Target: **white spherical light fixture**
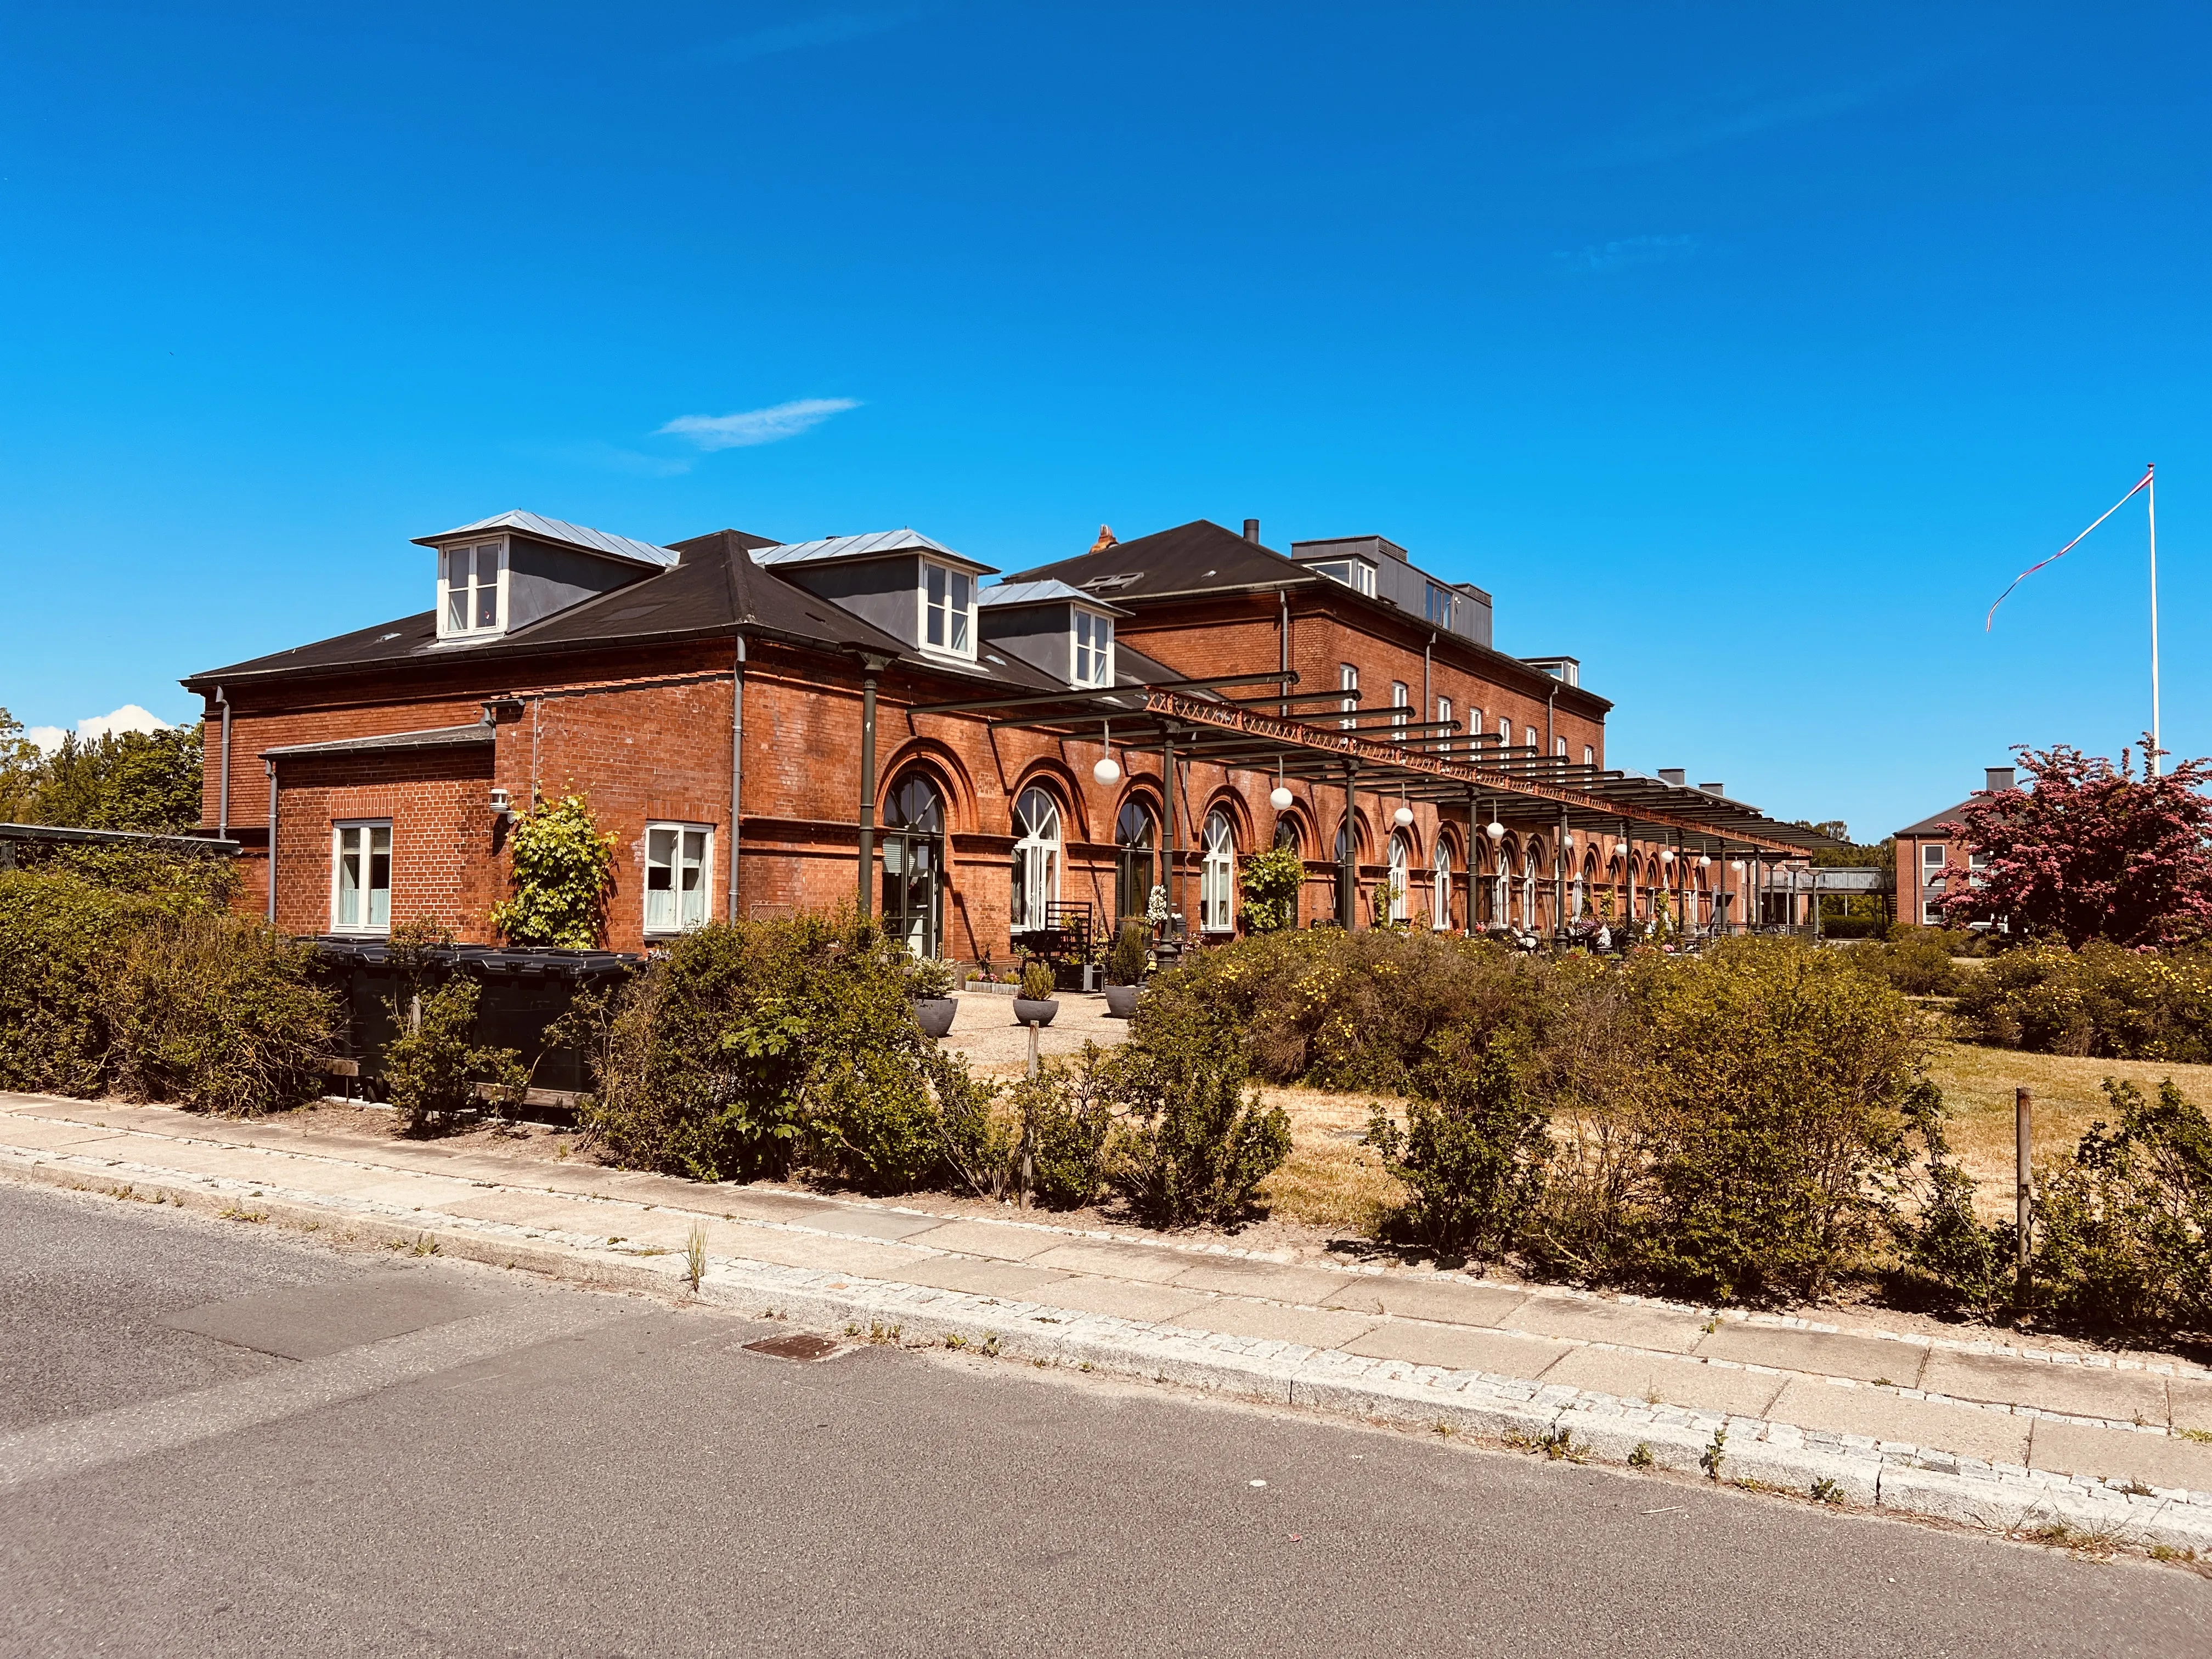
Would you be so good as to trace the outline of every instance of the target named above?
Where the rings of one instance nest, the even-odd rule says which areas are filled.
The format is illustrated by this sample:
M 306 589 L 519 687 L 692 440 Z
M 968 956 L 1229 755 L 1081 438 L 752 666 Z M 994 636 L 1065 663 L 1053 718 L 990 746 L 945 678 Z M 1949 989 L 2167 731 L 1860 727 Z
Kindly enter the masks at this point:
M 1731 860 L 1729 866 L 1731 871 L 1740 874 L 1744 872 L 1746 866 L 1744 861 L 1741 860 Z
M 1119 782 L 1122 775 L 1121 769 L 1112 756 L 1109 755 L 1097 761 L 1093 769 L 1094 780 L 1102 787 L 1111 787 Z
M 1295 803 L 1292 792 L 1279 783 L 1271 793 L 1269 797 L 1270 804 L 1278 813 L 1288 811 Z
M 1701 855 L 1698 861 L 1698 867 L 1702 870 L 1710 868 L 1712 862 L 1711 855 Z
M 1574 835 L 1571 832 L 1563 832 L 1560 840 L 1560 844 L 1563 850 L 1571 850 L 1576 843 Z
M 1415 815 L 1409 805 L 1402 805 L 1394 811 L 1394 821 L 1401 827 L 1409 826 L 1413 823 Z
M 1485 827 L 1484 832 L 1493 842 L 1502 840 L 1506 831 L 1502 823 L 1494 819 Z
M 1661 859 L 1662 863 L 1671 863 L 1674 860 L 1676 856 L 1674 849 L 1668 848 L 1662 849 Z

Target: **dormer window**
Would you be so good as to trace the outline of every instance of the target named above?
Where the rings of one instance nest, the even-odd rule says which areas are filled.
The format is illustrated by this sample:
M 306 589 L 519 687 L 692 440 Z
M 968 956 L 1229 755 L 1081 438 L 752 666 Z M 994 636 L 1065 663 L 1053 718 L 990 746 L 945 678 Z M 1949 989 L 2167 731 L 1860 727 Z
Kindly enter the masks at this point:
M 495 634 L 503 630 L 506 615 L 506 541 L 502 538 L 446 547 L 441 550 L 439 635 L 445 638 Z
M 1375 597 L 1376 591 L 1376 567 L 1364 559 L 1346 559 L 1316 562 L 1310 567 L 1319 574 L 1368 597 Z
M 969 573 L 925 560 L 922 564 L 923 643 L 926 649 L 971 659 L 974 655 L 974 583 Z
M 1114 678 L 1113 652 L 1113 623 L 1111 619 L 1079 608 L 1074 611 L 1073 684 L 1079 686 L 1110 686 Z

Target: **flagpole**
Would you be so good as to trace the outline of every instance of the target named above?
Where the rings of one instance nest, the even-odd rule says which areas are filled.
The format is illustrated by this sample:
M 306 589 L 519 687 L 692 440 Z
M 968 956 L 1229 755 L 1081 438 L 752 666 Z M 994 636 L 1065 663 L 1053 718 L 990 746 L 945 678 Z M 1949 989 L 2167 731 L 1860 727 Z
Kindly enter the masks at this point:
M 2148 775 L 2154 777 L 2159 775 L 2160 736 L 2155 513 L 2154 464 L 2147 465 L 2149 551 L 2151 653 L 2150 661 L 2153 703 L 2152 752 L 2148 759 Z

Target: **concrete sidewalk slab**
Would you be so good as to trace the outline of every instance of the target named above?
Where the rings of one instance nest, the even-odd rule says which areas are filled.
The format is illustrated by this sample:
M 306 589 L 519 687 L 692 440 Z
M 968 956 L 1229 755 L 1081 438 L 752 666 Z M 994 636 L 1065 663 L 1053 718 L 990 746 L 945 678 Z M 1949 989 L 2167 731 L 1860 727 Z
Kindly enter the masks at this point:
M 1319 1269 L 1228 1256 L 1195 1255 L 1188 1258 L 1189 1264 L 1170 1281 L 1181 1286 L 1314 1307 L 1325 1306 L 1353 1281 L 1351 1275 Z
M 1783 1375 L 1719 1367 L 1668 1354 L 1620 1348 L 1577 1347 L 1543 1374 L 1543 1382 L 1658 1405 L 1682 1407 L 1735 1416 L 1763 1417 L 1789 1379 Z
M 1531 1298 L 1527 1289 L 1423 1277 L 1405 1278 L 1376 1274 L 1356 1279 L 1322 1304 L 1354 1311 L 1376 1313 L 1480 1327 L 1499 1326 Z
M 1170 1324 L 1231 1335 L 1292 1343 L 1316 1349 L 1333 1349 L 1349 1345 L 1375 1328 L 1376 1322 L 1370 1317 L 1348 1313 L 1273 1305 L 1231 1297 L 1216 1297 L 1166 1322 Z
M 1066 1242 L 1065 1234 L 1037 1229 L 963 1219 L 941 1223 L 911 1234 L 904 1242 L 934 1249 L 957 1252 L 1009 1261 L 1022 1261 Z
M 1535 1334 L 1576 1338 L 1670 1352 L 1688 1352 L 1705 1335 L 1705 1322 L 1694 1314 L 1611 1302 L 1564 1297 L 1540 1293 L 1532 1297 L 1498 1322 L 1508 1328 Z
M 1146 1283 L 1164 1283 L 1188 1269 L 1189 1258 L 1182 1253 L 1136 1244 L 1123 1244 L 1101 1240 L 1062 1241 L 1029 1258 L 1031 1265 L 1073 1273 L 1091 1273 Z
M 1006 1261 L 949 1255 L 921 1260 L 901 1269 L 900 1277 L 902 1282 L 963 1291 L 977 1295 L 1050 1302 L 1049 1289 L 1064 1282 L 1068 1276 Z
M 2033 1419 L 1982 1407 L 1911 1399 L 1885 1389 L 1837 1383 L 1820 1377 L 1795 1376 L 1765 1411 L 1768 1418 L 1809 1430 L 1944 1449 L 1990 1462 L 2026 1466 Z
M 1929 1351 L 1913 1343 L 1839 1333 L 1817 1332 L 1726 1322 L 1695 1346 L 1699 1358 L 1712 1358 L 1871 1382 L 1881 1381 L 1903 1387 L 1916 1387 Z
M 125 1139 L 120 1132 L 83 1124 L 58 1122 L 19 1121 L 9 1125 L 7 1135 L 9 1144 L 35 1150 L 52 1150 L 64 1147 L 83 1148 L 101 1141 Z
M 2021 1360 L 2011 1356 L 1931 1349 L 1918 1384 L 1926 1394 L 2026 1407 L 2080 1417 L 2166 1425 L 2168 1416 L 2165 1377 L 2141 1371 L 2122 1371 L 2110 1367 Z
M 1206 1293 L 1136 1282 L 1070 1275 L 1055 1287 L 1052 1300 L 1055 1307 L 1148 1324 L 1164 1323 L 1215 1299 Z
M 2030 1468 L 2074 1475 L 2130 1478 L 2154 1487 L 2212 1491 L 2212 1447 L 2163 1435 L 2092 1426 L 2045 1418 L 2032 1419 L 2032 1436 L 2027 1462 Z
M 1414 1322 L 1393 1319 L 1340 1346 L 1346 1352 L 1439 1367 L 1534 1379 L 1575 1351 L 1571 1345 L 1540 1338 L 1473 1328 Z
M 2198 1379 L 2178 1376 L 2168 1377 L 2169 1425 L 2178 1431 L 2212 1433 L 2212 1379 Z

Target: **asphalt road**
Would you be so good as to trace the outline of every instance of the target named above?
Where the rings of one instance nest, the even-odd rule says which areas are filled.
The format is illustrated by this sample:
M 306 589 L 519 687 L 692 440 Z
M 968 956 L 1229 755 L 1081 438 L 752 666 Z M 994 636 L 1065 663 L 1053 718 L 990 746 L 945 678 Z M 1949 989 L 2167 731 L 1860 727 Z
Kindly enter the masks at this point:
M 2212 1582 L 2171 1567 L 2110 1562 L 1630 1474 L 1575 1467 L 975 1359 L 868 1346 L 800 1362 L 744 1346 L 789 1328 L 558 1288 L 459 1265 L 364 1255 L 154 1208 L 0 1185 L 0 1650 L 10 1654 L 797 1654 L 1584 1655 L 2203 1655 L 2212 1651 Z

